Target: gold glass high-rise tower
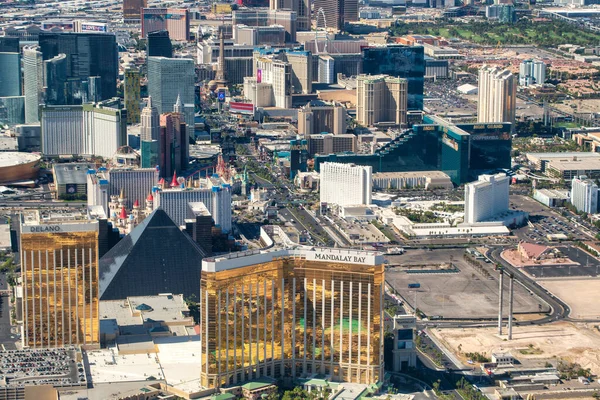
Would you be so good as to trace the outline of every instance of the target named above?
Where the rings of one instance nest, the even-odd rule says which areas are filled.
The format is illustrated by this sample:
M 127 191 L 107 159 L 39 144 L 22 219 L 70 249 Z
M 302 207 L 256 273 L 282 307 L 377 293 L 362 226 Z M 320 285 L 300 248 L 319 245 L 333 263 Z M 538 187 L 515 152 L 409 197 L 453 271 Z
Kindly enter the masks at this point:
M 314 374 L 323 374 L 333 380 L 368 384 L 377 382 L 383 378 L 383 303 L 384 275 L 383 256 L 374 253 L 333 249 L 285 249 L 263 253 L 236 254 L 203 260 L 200 305 L 200 339 L 202 344 L 201 365 L 201 385 L 216 388 L 266 376 L 274 378 L 287 377 L 304 377 Z
M 23 314 L 23 345 L 33 348 L 58 347 L 68 345 L 80 345 L 90 347 L 97 347 L 99 343 L 98 274 L 98 221 L 62 221 L 42 220 L 38 218 L 22 219 L 20 243 L 21 255 Z

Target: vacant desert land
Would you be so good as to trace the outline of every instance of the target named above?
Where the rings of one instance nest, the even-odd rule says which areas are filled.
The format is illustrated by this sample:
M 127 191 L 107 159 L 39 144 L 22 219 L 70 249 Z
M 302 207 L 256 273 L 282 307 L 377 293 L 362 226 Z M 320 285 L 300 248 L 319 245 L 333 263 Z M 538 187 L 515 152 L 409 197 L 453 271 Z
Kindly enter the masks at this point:
M 598 305 L 598 295 L 600 292 L 600 279 L 581 279 L 579 280 L 539 280 L 538 283 L 570 306 L 571 310 L 570 317 L 576 319 L 589 319 L 598 318 L 600 324 L 600 308 Z
M 504 340 L 506 336 L 498 337 L 497 328 L 471 328 L 435 329 L 430 332 L 435 335 L 450 349 L 456 354 L 460 354 L 461 360 L 466 361 L 465 353 L 474 352 L 486 353 L 489 358 L 493 352 L 510 351 L 517 360 L 526 365 L 543 364 L 548 361 L 559 358 L 571 362 L 577 362 L 584 368 L 590 368 L 593 374 L 600 374 L 600 331 L 591 324 L 576 324 L 568 322 L 559 322 L 548 325 L 513 327 L 513 341 Z M 458 352 L 459 344 L 462 351 Z

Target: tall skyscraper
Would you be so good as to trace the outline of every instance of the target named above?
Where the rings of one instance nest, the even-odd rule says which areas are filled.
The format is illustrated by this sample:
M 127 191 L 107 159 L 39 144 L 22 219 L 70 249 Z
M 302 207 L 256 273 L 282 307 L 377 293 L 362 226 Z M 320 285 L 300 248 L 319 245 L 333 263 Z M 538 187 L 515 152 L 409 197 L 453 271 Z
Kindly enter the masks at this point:
M 172 111 L 179 95 L 183 103 L 185 122 L 188 127 L 188 135 L 193 136 L 194 130 L 195 69 L 194 62 L 192 59 L 177 59 L 161 57 L 148 57 L 148 93 L 152 98 L 152 102 L 156 107 L 159 114 Z
M 142 8 L 142 36 L 146 38 L 149 32 L 167 30 L 171 39 L 178 41 L 189 41 L 190 37 L 190 21 L 189 12 L 187 9 L 165 8 Z
M 572 205 L 580 212 L 585 212 L 589 214 L 594 214 L 598 212 L 598 187 L 594 181 L 584 176 L 580 176 L 578 177 L 574 177 L 572 181 L 571 200 Z
M 44 97 L 44 103 L 51 105 L 63 105 L 67 104 L 66 90 L 67 74 L 67 59 L 65 54 L 62 53 L 52 58 L 43 61 L 43 75 Z
M 244 77 L 244 96 L 248 99 L 256 106 L 274 106 L 280 108 L 290 108 L 292 104 L 292 94 L 293 90 L 292 81 L 292 65 L 283 58 L 281 53 L 275 52 L 271 49 L 258 49 L 253 54 L 253 77 Z
M 335 204 L 339 206 L 354 205 L 367 205 L 371 204 L 372 181 L 372 167 L 352 164 L 347 164 L 326 162 L 320 165 L 320 203 Z
M 120 108 L 120 98 L 97 103 L 90 103 L 82 105 L 62 106 L 45 105 L 41 107 L 42 154 L 47 156 L 70 155 L 95 155 L 107 158 L 113 157 L 118 148 L 126 144 L 126 110 Z
M 489 220 L 490 218 L 505 212 L 509 210 L 509 177 L 503 174 L 498 174 L 494 175 L 480 175 L 477 181 L 465 185 L 465 213 L 464 222 L 468 224 L 472 224 Z
M 156 108 L 152 103 L 152 97 L 150 96 L 146 107 L 142 110 L 141 117 L 140 145 L 141 149 L 141 168 L 155 168 L 158 164 L 160 129 L 160 116 Z
M 332 29 L 342 31 L 346 23 L 354 21 L 358 21 L 358 0 L 315 0 L 314 6 L 315 18 L 317 22 L 317 27 Z
M 357 104 L 356 111 L 357 121 L 362 124 L 368 126 L 372 126 L 381 123 L 391 123 L 397 125 L 406 124 L 407 118 L 407 81 L 406 79 L 380 75 L 376 76 L 360 75 L 357 78 Z
M 363 49 L 363 73 L 371 75 L 376 75 L 383 74 L 406 79 L 408 96 L 407 104 L 408 110 L 422 110 L 423 106 L 423 93 L 425 69 L 424 50 L 425 49 L 421 46 L 388 45 L 379 47 L 370 47 Z
M 306 135 L 325 133 L 332 133 L 335 135 L 345 134 L 347 125 L 346 122 L 346 108 L 337 102 L 329 103 L 317 100 L 318 101 L 312 101 L 298 110 L 298 130 L 299 134 Z
M 310 0 L 270 0 L 270 10 L 291 10 L 296 12 L 297 31 L 311 31 L 311 5 Z
M 524 60 L 520 65 L 519 81 L 519 85 L 526 86 L 534 84 L 543 84 L 546 79 L 546 65 L 543 61 L 539 60 Z
M 123 14 L 124 22 L 139 22 L 141 18 L 141 9 L 147 7 L 147 0 L 123 0 Z
M 2 36 L 1 38 L 0 36 L 0 53 L 4 52 L 13 53 L 19 53 L 20 51 L 19 38 L 17 37 Z
M 276 9 L 267 10 L 259 8 L 248 8 L 246 9 L 234 10 L 232 14 L 232 25 L 244 25 L 254 27 L 259 27 L 275 25 L 280 25 L 284 27 L 286 33 L 285 38 L 285 42 L 296 42 L 297 20 L 297 14 L 295 11 L 283 9 Z
M 13 126 L 18 125 L 25 123 L 25 100 L 24 96 L 9 96 L 7 97 L 0 97 L 0 124 L 5 125 Z
M 116 90 L 118 67 L 118 55 L 115 35 L 110 33 L 60 33 L 41 32 L 39 36 L 39 43 L 44 60 L 52 59 L 62 53 L 66 54 L 66 63 L 67 77 L 83 81 L 95 76 L 99 76 L 101 83 L 100 93 L 103 99 L 109 99 L 116 96 Z
M 21 224 L 20 244 L 21 258 L 23 314 L 23 345 L 32 348 L 56 347 L 72 345 L 99 347 L 98 268 L 99 222 L 85 219 L 72 221 L 44 219 L 38 217 L 31 220 L 22 219 Z
M 141 123 L 140 140 L 145 141 L 159 140 L 160 130 L 160 116 L 157 109 L 152 102 L 152 97 L 150 96 L 147 103 L 146 107 L 142 110 L 141 117 Z
M 147 36 L 147 57 L 162 57 L 173 58 L 173 53 L 172 44 L 167 30 L 161 30 L 159 31 L 149 32 Z
M 313 60 L 311 52 L 305 51 L 286 51 L 282 53 L 282 58 L 291 65 L 291 71 L 292 89 L 294 93 L 308 94 L 312 93 L 312 89 L 313 75 L 316 71 L 313 71 Z
M 259 378 L 302 377 L 318 374 L 331 377 L 331 381 L 373 384 L 383 380 L 383 310 L 384 260 L 381 254 L 350 250 L 304 248 L 296 250 L 286 249 L 269 251 L 254 255 L 233 254 L 202 260 L 200 309 L 207 312 L 200 312 L 201 371 L 199 383 L 205 387 L 217 388 Z
M 140 71 L 136 68 L 130 67 L 124 70 L 124 97 L 125 107 L 127 110 L 128 120 L 128 124 L 136 124 L 140 122 L 140 80 Z
M 0 52 L 0 97 L 4 97 L 21 96 L 21 77 L 20 52 Z
M 186 125 L 182 119 L 183 115 L 177 112 L 161 114 L 160 119 L 159 158 L 158 164 L 160 167 L 160 172 L 161 176 L 167 178 L 171 176 L 175 173 L 179 174 L 187 168 L 189 148 L 189 141 L 186 130 Z
M 99 156 L 107 159 L 111 159 L 120 147 L 127 144 L 127 110 L 122 108 L 122 104 L 120 98 L 104 101 L 105 102 L 83 104 L 83 128 L 82 130 L 85 135 L 85 150 L 81 154 L 89 154 Z
M 502 69 L 496 66 L 483 66 L 479 71 L 478 111 L 478 122 L 509 122 L 514 124 L 515 120 L 516 104 L 516 95 L 517 81 L 515 76 L 507 69 Z

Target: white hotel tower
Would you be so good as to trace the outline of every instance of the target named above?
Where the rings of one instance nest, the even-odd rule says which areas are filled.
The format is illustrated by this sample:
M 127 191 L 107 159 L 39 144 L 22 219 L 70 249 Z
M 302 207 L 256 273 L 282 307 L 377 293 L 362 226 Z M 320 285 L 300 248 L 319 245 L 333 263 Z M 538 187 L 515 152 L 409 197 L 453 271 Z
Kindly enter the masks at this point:
M 598 187 L 593 180 L 589 179 L 585 176 L 581 176 L 577 177 L 574 177 L 572 181 L 571 202 L 579 212 L 585 212 L 589 214 L 595 214 L 598 210 Z
M 372 180 L 372 166 L 361 166 L 353 164 L 348 164 L 325 162 L 320 166 L 320 202 L 329 204 L 333 203 L 339 206 L 356 205 L 369 205 L 371 202 Z
M 507 211 L 509 207 L 509 178 L 503 174 L 497 174 L 495 175 L 480 175 L 478 181 L 470 183 L 465 186 L 465 213 L 464 222 L 468 224 L 472 224 L 485 221 L 494 216 Z

